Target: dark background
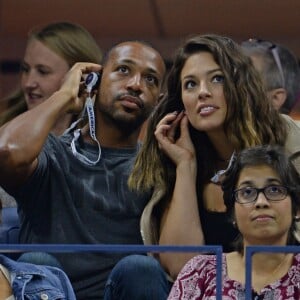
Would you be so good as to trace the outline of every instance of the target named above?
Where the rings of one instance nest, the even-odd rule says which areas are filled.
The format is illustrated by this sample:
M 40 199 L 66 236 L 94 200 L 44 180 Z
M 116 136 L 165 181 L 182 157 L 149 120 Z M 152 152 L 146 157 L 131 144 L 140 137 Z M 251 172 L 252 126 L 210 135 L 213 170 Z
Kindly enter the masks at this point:
M 22 59 L 26 42 L 27 32 L 33 27 L 55 21 L 70 21 L 80 24 L 90 31 L 97 41 L 100 47 L 105 50 L 118 41 L 135 38 L 150 41 L 163 55 L 167 60 L 171 60 L 174 50 L 187 35 L 197 33 L 215 33 L 230 36 L 238 42 L 253 37 L 268 39 L 288 47 L 300 58 L 300 0 L 0 0 L 0 98 L 15 87 L 18 81 L 18 63 Z

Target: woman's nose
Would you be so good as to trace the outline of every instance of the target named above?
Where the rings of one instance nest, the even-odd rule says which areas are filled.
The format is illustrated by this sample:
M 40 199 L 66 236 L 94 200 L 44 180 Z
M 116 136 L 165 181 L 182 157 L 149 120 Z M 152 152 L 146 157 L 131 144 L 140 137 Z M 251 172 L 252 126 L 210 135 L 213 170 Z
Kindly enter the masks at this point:
M 258 207 L 265 207 L 270 205 L 269 201 L 268 200 L 263 192 L 264 191 L 260 191 L 258 194 L 257 198 L 255 202 L 255 206 Z
M 36 76 L 35 76 L 34 72 L 31 71 L 27 73 L 22 75 L 22 80 L 25 87 L 28 88 L 36 87 L 38 85 L 38 81 Z
M 206 98 L 211 96 L 211 93 L 208 86 L 206 82 L 201 82 L 199 88 L 199 94 L 198 98 L 201 99 Z

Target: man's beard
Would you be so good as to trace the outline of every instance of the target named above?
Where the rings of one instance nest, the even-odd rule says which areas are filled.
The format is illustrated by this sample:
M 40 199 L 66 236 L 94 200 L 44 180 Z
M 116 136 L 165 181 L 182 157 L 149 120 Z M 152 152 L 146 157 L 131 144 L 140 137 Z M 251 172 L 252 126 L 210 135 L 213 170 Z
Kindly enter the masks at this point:
M 114 126 L 127 135 L 129 135 L 135 131 L 141 128 L 141 127 L 145 121 L 146 121 L 153 109 L 153 107 L 144 107 L 140 114 L 134 117 L 132 115 L 128 116 L 127 117 L 125 112 L 119 113 L 115 109 L 115 108 L 110 107 L 112 108 L 103 107 L 100 105 L 98 109 L 101 111 L 101 117 L 105 118 L 108 122 Z

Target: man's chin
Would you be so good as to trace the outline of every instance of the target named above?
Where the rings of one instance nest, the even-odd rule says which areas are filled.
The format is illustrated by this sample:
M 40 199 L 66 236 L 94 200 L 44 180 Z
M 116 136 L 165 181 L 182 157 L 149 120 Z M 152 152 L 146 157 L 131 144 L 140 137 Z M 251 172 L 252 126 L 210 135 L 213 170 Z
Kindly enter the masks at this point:
M 146 119 L 144 117 L 142 118 L 138 118 L 134 117 L 136 118 L 118 118 L 118 120 L 116 120 L 116 124 L 120 130 L 127 133 L 128 134 L 129 132 L 133 132 L 140 129 Z

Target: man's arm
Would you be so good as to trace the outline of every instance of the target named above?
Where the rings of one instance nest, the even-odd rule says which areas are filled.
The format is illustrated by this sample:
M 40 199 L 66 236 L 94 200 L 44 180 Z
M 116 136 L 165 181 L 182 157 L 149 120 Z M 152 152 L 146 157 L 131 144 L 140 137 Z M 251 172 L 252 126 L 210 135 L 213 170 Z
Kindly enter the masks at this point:
M 62 115 L 68 112 L 72 113 L 81 111 L 85 102 L 78 97 L 79 89 L 83 73 L 88 73 L 92 71 L 98 71 L 102 68 L 98 65 L 89 63 L 76 63 L 68 73 L 64 82 L 60 89 L 44 102 L 33 109 L 22 114 L 0 128 L 0 185 L 7 188 L 16 188 L 26 181 L 36 168 L 37 164 L 37 158 L 53 126 L 60 117 Z

